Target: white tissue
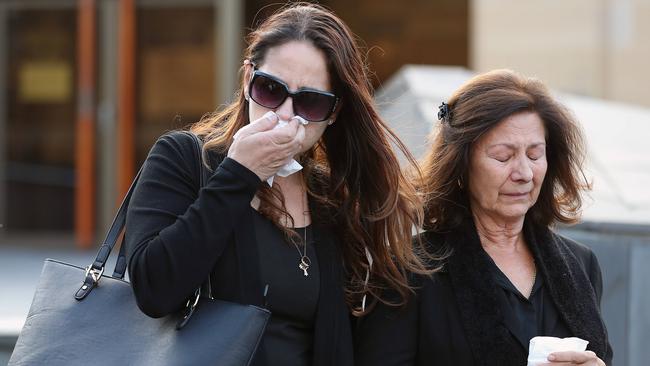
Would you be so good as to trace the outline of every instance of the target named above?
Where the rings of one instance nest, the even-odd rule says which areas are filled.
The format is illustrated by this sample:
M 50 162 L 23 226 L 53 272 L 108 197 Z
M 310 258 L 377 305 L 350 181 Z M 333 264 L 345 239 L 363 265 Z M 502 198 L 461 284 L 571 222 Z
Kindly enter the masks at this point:
M 276 175 L 281 177 L 285 177 L 290 175 L 301 170 L 302 166 L 295 160 L 291 159 L 292 160 L 280 168 Z M 299 123 L 306 126 L 309 123 L 305 119 L 299 116 L 295 116 L 291 119 L 296 119 Z M 278 122 L 274 129 L 287 125 L 289 121 L 285 121 L 278 119 Z M 268 118 L 276 113 L 272 111 L 268 111 L 263 117 Z M 271 176 L 271 177 L 267 179 L 267 182 L 271 187 L 275 176 Z M 240 129 L 234 134 L 233 139 L 235 140 L 239 137 Z
M 277 176 L 284 177 L 288 176 L 299 171 L 303 168 L 295 159 L 290 159 L 292 160 L 280 168 L 276 174 Z M 306 120 L 299 116 L 294 116 L 293 118 L 303 125 L 307 125 L 308 123 Z M 278 124 L 274 128 L 274 129 L 282 127 L 288 124 L 288 121 L 278 120 Z M 272 186 L 273 182 L 275 176 L 272 176 L 266 180 L 269 186 Z
M 528 360 L 527 366 L 535 366 L 549 362 L 547 358 L 549 354 L 554 352 L 569 351 L 576 351 L 580 352 L 585 351 L 589 342 L 580 338 L 574 337 L 562 338 L 543 336 L 538 336 L 530 339 Z

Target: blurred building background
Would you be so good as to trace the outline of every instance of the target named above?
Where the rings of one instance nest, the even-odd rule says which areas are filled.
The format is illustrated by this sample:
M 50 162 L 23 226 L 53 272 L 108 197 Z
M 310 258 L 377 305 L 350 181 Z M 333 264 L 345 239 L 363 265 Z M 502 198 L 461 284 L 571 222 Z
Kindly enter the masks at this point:
M 43 253 L 62 253 L 78 258 L 83 249 L 94 249 L 108 227 L 119 201 L 155 139 L 167 130 L 183 127 L 230 100 L 236 91 L 245 33 L 277 7 L 278 1 L 252 0 L 0 0 L 0 254 L 10 266 L 0 266 L 0 281 L 24 276 L 13 272 L 29 267 L 30 277 L 22 288 L 26 297 L 0 296 L 0 339 L 19 328 L 29 301 Z M 506 67 L 544 80 L 557 91 L 633 106 L 644 116 L 650 106 L 650 2 L 646 0 L 573 0 L 569 1 L 467 0 L 325 0 L 319 2 L 335 11 L 356 33 L 365 47 L 375 86 L 380 90 L 406 64 L 455 66 L 477 72 Z M 627 357 L 635 335 L 624 329 L 617 332 L 616 365 L 637 365 L 641 354 Z M 423 103 L 431 111 L 418 114 L 404 106 L 398 113 L 422 116 L 421 135 L 429 131 L 438 100 Z M 629 291 L 632 281 L 647 291 L 649 286 L 632 276 L 611 277 L 613 286 L 624 286 Z M 625 262 L 609 261 L 604 275 L 629 268 L 629 260 L 641 258 L 628 253 Z M 625 311 L 625 324 L 638 321 L 642 329 L 650 329 L 650 314 L 636 320 L 633 312 Z M 430 82 L 458 86 L 452 69 Z M 648 230 L 643 228 L 633 237 L 646 248 L 650 247 Z M 623 115 L 609 113 L 610 118 L 598 120 L 616 129 Z M 634 305 L 628 291 L 620 299 L 628 309 Z M 411 87 L 407 82 L 401 91 L 387 93 L 397 99 Z M 641 191 L 634 198 L 646 203 L 650 194 Z M 11 314 L 17 321 L 2 322 L 3 314 Z M 618 319 L 613 314 L 607 326 L 616 328 Z M 19 263 L 37 257 L 34 267 Z M 381 100 L 383 112 L 393 100 Z M 5 291 L 7 282 L 0 282 L 0 291 Z M 609 313 L 620 313 L 614 304 Z M 650 165 L 638 167 L 650 171 Z

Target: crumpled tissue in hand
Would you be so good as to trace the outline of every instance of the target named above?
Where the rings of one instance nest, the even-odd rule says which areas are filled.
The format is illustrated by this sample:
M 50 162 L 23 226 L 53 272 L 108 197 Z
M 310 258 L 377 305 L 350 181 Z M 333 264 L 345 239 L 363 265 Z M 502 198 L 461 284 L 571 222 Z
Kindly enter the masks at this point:
M 290 159 L 292 160 L 280 168 L 276 174 L 277 176 L 284 177 L 288 176 L 299 171 L 303 168 L 295 159 Z M 307 125 L 308 123 L 306 120 L 299 116 L 295 116 L 291 119 L 297 119 L 297 121 L 303 125 Z M 288 121 L 278 120 L 278 124 L 274 128 L 274 129 L 282 127 L 288 124 Z M 274 176 L 267 179 L 267 183 L 272 187 Z
M 295 160 L 291 158 L 291 161 L 284 165 L 280 168 L 276 175 L 281 177 L 285 177 L 290 175 L 301 170 L 302 166 Z M 299 116 L 295 116 L 291 119 L 296 119 L 299 123 L 306 126 L 309 123 L 305 119 Z M 278 118 L 278 122 L 274 129 L 282 127 L 288 124 L 288 121 L 283 121 Z M 275 176 L 271 176 L 271 177 L 267 179 L 267 182 L 271 187 Z M 270 116 L 276 114 L 272 111 L 268 111 L 264 116 L 266 119 Z M 236 140 L 239 136 L 239 131 L 237 131 L 232 138 Z
M 575 337 L 563 338 L 544 336 L 538 336 L 530 339 L 529 349 L 529 353 L 527 362 L 527 366 L 535 366 L 549 362 L 547 358 L 552 352 L 569 351 L 576 351 L 580 352 L 585 351 L 589 342 L 580 338 Z

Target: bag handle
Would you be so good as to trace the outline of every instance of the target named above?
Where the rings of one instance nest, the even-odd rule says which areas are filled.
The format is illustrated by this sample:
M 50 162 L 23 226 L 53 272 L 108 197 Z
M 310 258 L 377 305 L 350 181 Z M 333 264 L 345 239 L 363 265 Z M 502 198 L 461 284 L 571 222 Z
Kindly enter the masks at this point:
M 125 226 L 127 210 L 135 187 L 141 175 L 143 167 L 140 167 L 124 198 L 110 227 L 105 239 L 99 249 L 95 259 L 92 264 L 87 267 L 84 280 L 82 285 L 74 295 L 76 300 L 83 300 L 97 285 L 103 273 L 107 261 Z M 113 275 L 113 277 L 122 279 L 126 271 L 125 239 L 123 237 Z M 181 131 L 193 137 L 195 144 L 195 148 L 201 158 L 201 140 L 195 134 L 188 131 Z M 202 158 L 199 161 L 200 173 L 200 188 L 202 188 L 205 182 L 205 176 L 202 165 Z M 200 288 L 197 290 L 200 295 Z
M 207 281 L 195 290 L 193 296 L 188 299 L 182 312 L 181 316 L 176 325 L 176 329 L 179 330 L 183 328 L 189 321 L 197 306 L 202 293 L 207 294 L 208 298 L 212 299 L 212 291 L 210 274 L 208 274 Z M 188 134 L 192 136 L 195 144 L 195 149 L 199 158 L 195 160 L 198 162 L 199 179 L 200 183 L 199 188 L 199 192 L 205 185 L 208 179 L 206 170 L 203 166 L 202 151 L 202 141 L 194 133 L 186 132 Z
M 82 285 L 75 294 L 75 299 L 82 300 L 88 295 L 97 284 L 101 277 L 104 271 L 105 265 L 111 252 L 124 228 L 126 219 L 126 214 L 130 200 L 137 182 L 142 172 L 142 166 L 138 172 L 127 192 L 110 227 L 105 239 L 100 247 L 93 263 L 87 267 L 84 280 Z M 121 270 L 121 275 L 116 277 L 123 278 L 126 267 L 126 262 L 124 254 L 119 258 L 118 256 L 115 272 L 119 273 Z M 121 248 L 124 247 L 123 242 Z M 119 250 L 123 253 L 123 249 Z

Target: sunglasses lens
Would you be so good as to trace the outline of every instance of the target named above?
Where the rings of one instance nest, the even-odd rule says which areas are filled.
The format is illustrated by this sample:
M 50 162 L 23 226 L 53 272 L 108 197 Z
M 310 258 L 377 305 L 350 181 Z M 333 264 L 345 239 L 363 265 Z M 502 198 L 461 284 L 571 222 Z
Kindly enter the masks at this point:
M 321 93 L 309 91 L 304 91 L 299 93 L 294 99 L 294 109 L 297 115 L 299 115 L 309 121 L 316 122 L 322 121 L 328 118 L 335 103 L 335 97 Z
M 250 88 L 250 95 L 253 100 L 260 105 L 267 108 L 275 108 L 281 105 L 287 97 L 287 91 L 285 86 L 274 80 L 263 75 L 256 75 Z

